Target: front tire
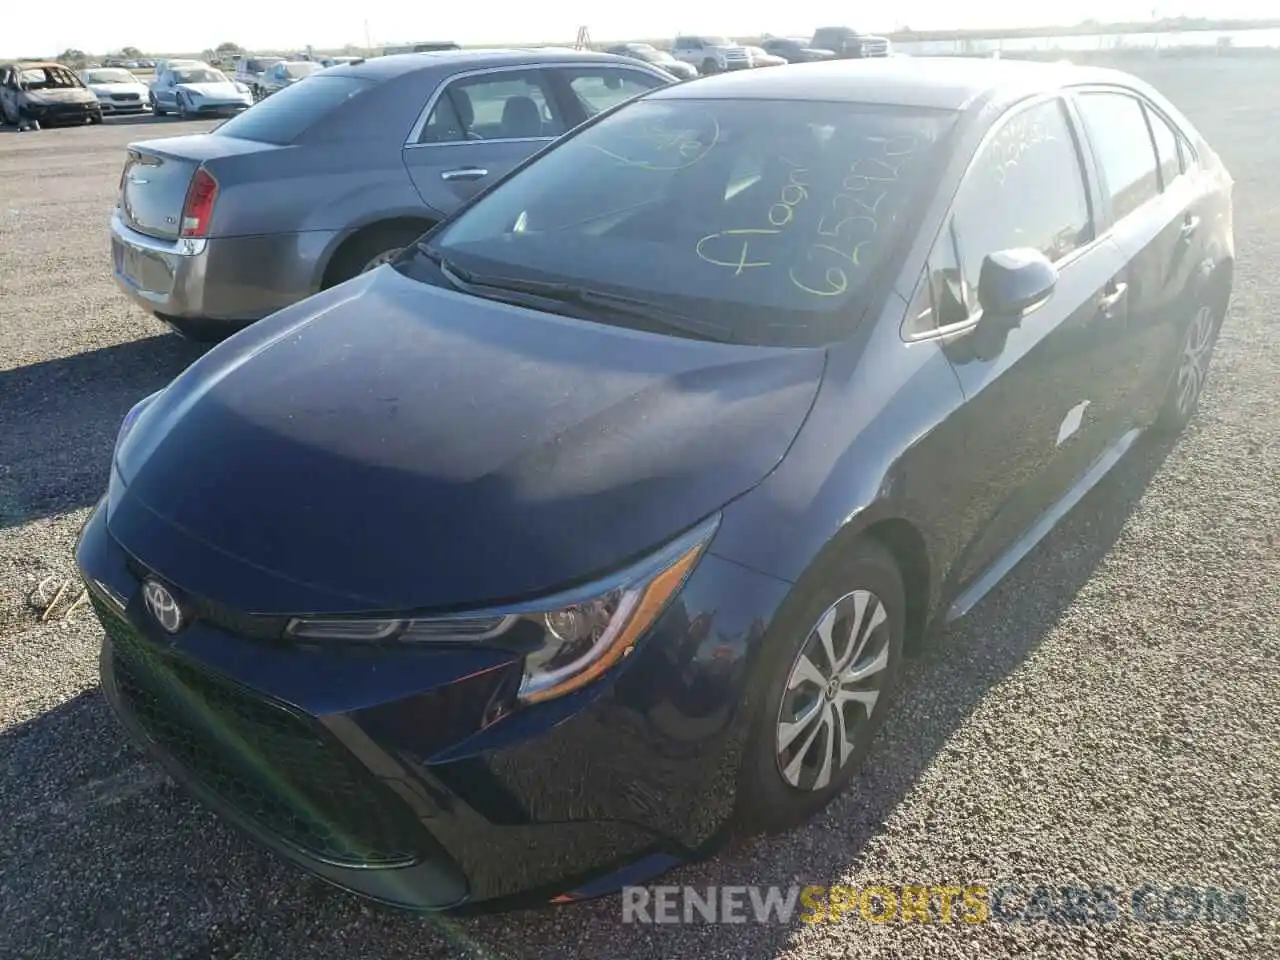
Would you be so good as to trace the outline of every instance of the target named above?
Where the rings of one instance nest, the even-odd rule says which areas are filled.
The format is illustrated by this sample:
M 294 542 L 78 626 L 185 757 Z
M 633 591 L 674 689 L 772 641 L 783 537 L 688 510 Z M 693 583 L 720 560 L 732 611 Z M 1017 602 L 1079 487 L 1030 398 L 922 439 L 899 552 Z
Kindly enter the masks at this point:
M 860 540 L 833 560 L 803 576 L 769 631 L 755 681 L 755 711 L 739 777 L 736 817 L 738 827 L 748 832 L 783 830 L 803 822 L 830 803 L 856 774 L 891 703 L 901 665 L 905 619 L 905 591 L 900 571 L 886 550 L 870 540 Z
M 177 115 L 180 120 L 186 120 L 190 118 L 190 115 L 184 98 L 180 93 L 176 98 Z
M 706 58 L 703 62 L 700 73 L 705 76 L 711 75 L 719 72 L 718 62 L 712 58 Z

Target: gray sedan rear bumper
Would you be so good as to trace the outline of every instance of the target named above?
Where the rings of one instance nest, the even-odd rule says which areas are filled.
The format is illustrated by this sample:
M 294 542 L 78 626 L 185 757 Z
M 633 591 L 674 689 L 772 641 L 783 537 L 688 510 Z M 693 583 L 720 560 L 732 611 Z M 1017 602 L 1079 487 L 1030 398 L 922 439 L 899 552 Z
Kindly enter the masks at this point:
M 111 217 L 112 266 L 118 287 L 141 307 L 179 328 L 196 321 L 204 328 L 225 325 L 227 333 L 307 297 L 318 290 L 322 258 L 336 236 L 336 232 L 326 231 L 229 238 L 164 240 L 141 234 L 126 226 L 118 210 Z

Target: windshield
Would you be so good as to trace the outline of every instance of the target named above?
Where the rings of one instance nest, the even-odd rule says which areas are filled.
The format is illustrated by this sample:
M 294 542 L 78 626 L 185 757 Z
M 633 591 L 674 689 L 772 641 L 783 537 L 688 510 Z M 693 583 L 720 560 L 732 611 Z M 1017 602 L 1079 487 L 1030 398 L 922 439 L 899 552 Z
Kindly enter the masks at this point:
M 723 36 L 705 36 L 701 38 L 704 44 L 708 46 L 735 46 L 734 42 L 728 38 Z
M 78 88 L 82 85 L 76 76 L 69 70 L 60 66 L 26 68 L 21 70 L 19 79 L 23 88 L 27 90 L 37 90 Z
M 309 76 L 317 71 L 319 68 L 317 64 L 309 62 L 300 62 L 296 63 L 289 63 L 284 65 L 284 70 L 287 75 L 292 78 L 301 78 Z
M 825 342 L 843 335 L 894 250 L 901 226 L 909 221 L 930 179 L 938 142 L 953 122 L 954 113 L 847 103 L 653 99 L 636 101 L 564 141 L 463 212 L 434 239 L 430 253 L 472 274 L 587 286 L 732 329 L 736 341 L 796 345 Z
M 226 76 L 219 71 L 211 68 L 196 68 L 174 70 L 175 77 L 178 83 L 211 83 L 228 82 Z
M 137 83 L 137 79 L 132 73 L 124 69 L 96 69 L 85 71 L 82 75 L 85 82 L 98 84 L 109 83 Z

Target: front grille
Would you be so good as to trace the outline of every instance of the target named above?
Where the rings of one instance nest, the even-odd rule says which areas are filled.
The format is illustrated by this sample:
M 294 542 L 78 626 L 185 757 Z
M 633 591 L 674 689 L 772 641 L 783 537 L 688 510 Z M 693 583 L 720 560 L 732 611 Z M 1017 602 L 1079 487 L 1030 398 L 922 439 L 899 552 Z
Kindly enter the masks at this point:
M 111 94 L 111 100 L 119 102 L 136 102 L 140 100 L 140 95 L 135 93 L 129 94 Z
M 421 828 L 406 806 L 372 776 L 313 719 L 214 675 L 152 644 L 97 597 L 92 599 L 109 638 L 113 679 L 120 703 L 159 747 L 172 756 L 197 780 L 265 830 L 305 852 L 330 863 L 363 866 L 403 865 L 419 858 L 424 840 Z
M 881 39 L 879 40 L 866 40 L 862 41 L 862 55 L 865 57 L 884 57 L 888 55 L 888 41 Z

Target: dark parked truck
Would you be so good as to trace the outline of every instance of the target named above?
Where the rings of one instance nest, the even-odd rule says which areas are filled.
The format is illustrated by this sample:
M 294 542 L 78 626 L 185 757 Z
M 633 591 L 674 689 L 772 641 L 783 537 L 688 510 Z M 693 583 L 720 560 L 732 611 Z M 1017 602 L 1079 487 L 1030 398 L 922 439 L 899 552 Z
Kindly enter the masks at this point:
M 890 41 L 885 37 L 863 34 L 853 28 L 845 27 L 828 27 L 816 29 L 810 47 L 816 49 L 833 51 L 837 59 L 854 59 L 889 56 L 891 51 Z

